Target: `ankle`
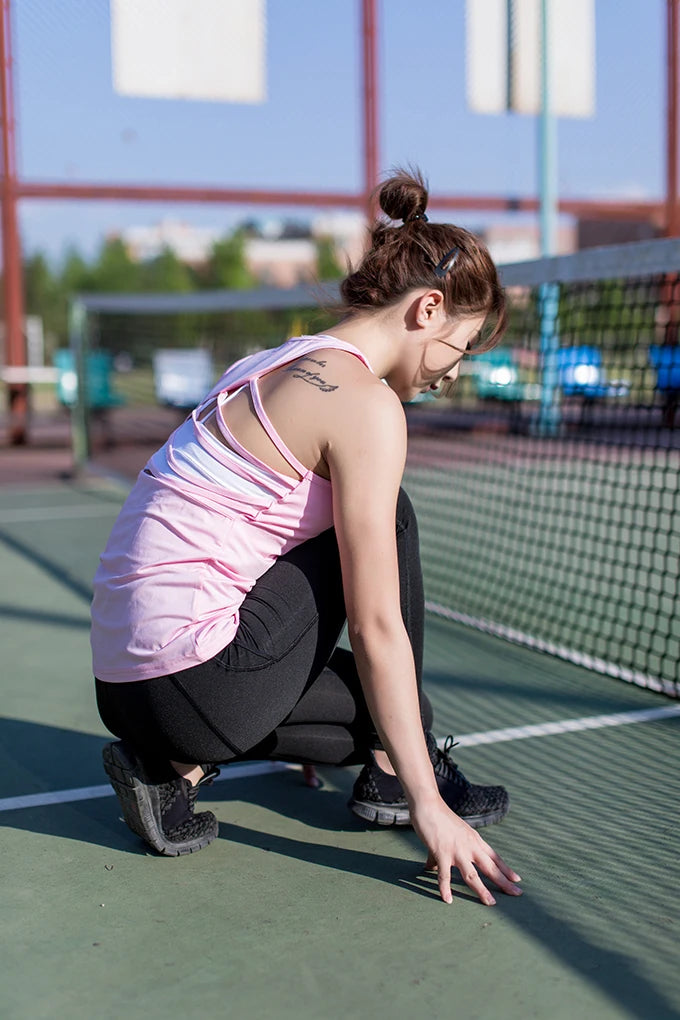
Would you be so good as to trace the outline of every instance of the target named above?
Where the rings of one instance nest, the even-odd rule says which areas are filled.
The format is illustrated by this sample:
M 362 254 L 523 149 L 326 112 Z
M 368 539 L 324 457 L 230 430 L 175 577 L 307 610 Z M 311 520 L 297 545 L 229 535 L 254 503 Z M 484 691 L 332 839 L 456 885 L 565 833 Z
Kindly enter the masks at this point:
M 387 753 L 383 749 L 373 751 L 376 763 L 381 770 L 387 774 L 392 776 L 396 775 L 395 771 L 392 766 Z
M 188 764 L 171 761 L 170 764 L 179 775 L 186 780 L 193 786 L 198 785 L 204 774 L 203 768 L 199 765 Z

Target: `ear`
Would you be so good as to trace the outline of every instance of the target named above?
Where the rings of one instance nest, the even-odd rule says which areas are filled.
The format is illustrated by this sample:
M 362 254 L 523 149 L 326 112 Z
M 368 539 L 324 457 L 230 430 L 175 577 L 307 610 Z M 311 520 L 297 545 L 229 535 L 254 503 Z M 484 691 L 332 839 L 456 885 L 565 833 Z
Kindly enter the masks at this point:
M 419 327 L 424 328 L 431 324 L 444 313 L 444 298 L 443 294 L 440 290 L 435 288 L 422 293 L 416 300 L 414 304 L 414 318 L 416 323 Z

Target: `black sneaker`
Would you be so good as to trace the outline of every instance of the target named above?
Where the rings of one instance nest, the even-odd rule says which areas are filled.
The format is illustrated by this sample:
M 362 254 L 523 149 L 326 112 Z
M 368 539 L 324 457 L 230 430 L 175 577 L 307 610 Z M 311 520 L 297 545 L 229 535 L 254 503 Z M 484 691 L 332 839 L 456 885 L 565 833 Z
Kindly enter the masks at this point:
M 102 752 L 105 769 L 121 806 L 124 820 L 129 827 L 159 853 L 168 856 L 177 856 L 198 851 L 213 841 L 218 836 L 218 824 L 215 815 L 210 812 L 194 813 L 194 806 L 199 786 L 210 782 L 220 771 L 205 765 L 203 779 L 195 786 L 178 774 L 174 779 L 171 765 L 161 779 L 151 776 L 150 771 L 126 743 L 121 741 L 105 745 Z
M 454 744 L 452 738 L 448 737 L 443 751 L 438 748 L 434 736 L 428 732 L 426 737 L 429 754 L 432 762 L 440 794 L 447 805 L 472 827 L 479 828 L 500 821 L 509 810 L 509 796 L 504 787 L 474 785 L 470 783 L 449 756 L 448 752 Z M 381 825 L 410 825 L 409 808 L 401 785 L 396 777 L 384 772 L 372 758 L 371 762 L 364 766 L 355 783 L 348 806 L 360 818 Z

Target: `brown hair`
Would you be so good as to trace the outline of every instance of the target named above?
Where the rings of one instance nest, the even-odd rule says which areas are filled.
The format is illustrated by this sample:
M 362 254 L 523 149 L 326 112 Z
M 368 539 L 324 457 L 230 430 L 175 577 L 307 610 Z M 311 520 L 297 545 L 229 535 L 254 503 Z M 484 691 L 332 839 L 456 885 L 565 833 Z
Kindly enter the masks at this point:
M 398 169 L 377 189 L 380 208 L 392 220 L 402 220 L 402 226 L 391 226 L 382 220 L 375 222 L 370 231 L 370 246 L 357 269 L 349 274 L 340 286 L 346 315 L 364 309 L 387 307 L 411 289 L 434 286 L 442 291 L 446 311 L 450 318 L 483 314 L 492 318 L 492 329 L 474 345 L 475 351 L 490 350 L 500 339 L 507 325 L 505 298 L 494 263 L 484 243 L 467 230 L 453 225 L 429 222 L 425 214 L 428 197 L 427 184 L 417 169 Z M 453 249 L 459 249 L 450 269 L 441 276 L 435 271 L 447 254 L 451 255 Z

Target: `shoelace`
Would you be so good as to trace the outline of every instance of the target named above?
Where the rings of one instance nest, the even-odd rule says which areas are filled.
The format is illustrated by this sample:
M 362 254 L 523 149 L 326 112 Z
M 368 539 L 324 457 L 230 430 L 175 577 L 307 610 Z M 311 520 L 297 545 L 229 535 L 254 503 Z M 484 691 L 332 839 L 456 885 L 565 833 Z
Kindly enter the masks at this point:
M 189 813 L 192 813 L 200 787 L 204 785 L 210 785 L 221 772 L 216 766 L 207 765 L 203 767 L 205 771 L 203 776 L 196 785 L 191 785 L 186 781 L 182 782 L 181 777 L 161 784 L 158 786 L 162 814 L 166 814 L 171 808 L 176 800 L 185 791 Z
M 197 786 L 206 785 L 211 785 L 216 777 L 220 776 L 220 768 L 215 765 L 204 765 L 200 766 L 204 769 L 204 776 L 198 781 Z
M 220 769 L 213 765 L 203 765 L 204 773 L 195 785 L 190 786 L 187 792 L 190 810 L 192 811 L 201 786 L 206 785 L 212 785 L 213 781 L 220 773 Z
M 448 735 L 445 741 L 443 750 L 437 747 L 437 756 L 438 758 L 435 770 L 447 780 L 453 781 L 458 773 L 458 768 L 455 762 L 451 758 L 448 752 L 457 745 L 452 736 Z

